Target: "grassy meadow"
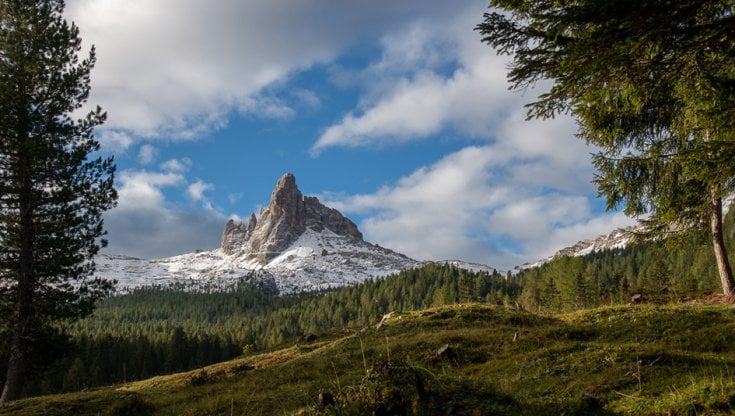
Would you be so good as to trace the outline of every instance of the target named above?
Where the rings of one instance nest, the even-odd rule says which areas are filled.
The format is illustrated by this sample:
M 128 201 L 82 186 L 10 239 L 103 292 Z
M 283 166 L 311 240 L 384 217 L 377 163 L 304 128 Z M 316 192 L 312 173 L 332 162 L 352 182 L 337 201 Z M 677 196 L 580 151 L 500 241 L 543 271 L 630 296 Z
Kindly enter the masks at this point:
M 314 342 L 251 355 L 191 371 L 82 392 L 25 399 L 0 410 L 0 415 L 293 415 L 401 415 L 496 415 L 671 414 L 675 415 L 730 414 L 735 411 L 735 309 L 727 305 L 682 303 L 609 306 L 563 314 L 540 315 L 512 308 L 474 304 L 462 304 L 393 315 L 383 325 L 319 335 Z

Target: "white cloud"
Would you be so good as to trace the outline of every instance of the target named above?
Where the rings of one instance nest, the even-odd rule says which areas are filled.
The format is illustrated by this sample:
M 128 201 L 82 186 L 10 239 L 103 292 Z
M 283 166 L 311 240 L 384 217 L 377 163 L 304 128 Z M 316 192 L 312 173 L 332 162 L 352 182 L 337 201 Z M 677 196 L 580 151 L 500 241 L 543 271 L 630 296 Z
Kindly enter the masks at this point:
M 361 214 L 363 219 L 360 226 L 367 239 L 420 259 L 438 259 L 457 258 L 485 263 L 500 268 L 511 268 L 519 264 L 544 258 L 558 249 L 632 223 L 630 219 L 619 213 L 595 214 L 591 206 L 593 190 L 589 184 L 578 180 L 577 176 L 591 177 L 589 163 L 581 163 L 582 169 L 566 169 L 564 160 L 569 156 L 559 156 L 556 151 L 527 154 L 524 149 L 529 143 L 539 143 L 547 139 L 542 135 L 521 137 L 513 134 L 500 136 L 494 145 L 467 147 L 370 194 L 348 196 L 324 195 L 329 204 L 347 213 Z M 566 143 L 559 142 L 563 149 L 575 149 L 575 137 L 567 136 Z M 560 129 L 565 120 L 550 121 L 549 131 Z M 540 174 L 528 175 L 523 173 L 524 166 Z M 577 153 L 576 157 L 587 157 L 585 153 Z
M 280 120 L 288 120 L 296 115 L 296 111 L 285 103 L 285 102 L 276 97 L 266 96 L 257 96 L 253 97 L 246 97 L 241 100 L 238 107 L 239 111 L 244 114 L 251 114 L 261 118 Z
M 200 180 L 198 180 L 190 184 L 187 189 L 187 193 L 188 197 L 195 201 L 206 201 L 206 197 L 204 196 L 204 192 L 213 190 L 215 189 L 214 185 Z
M 312 148 L 312 153 L 317 154 L 326 148 L 336 146 L 352 147 L 384 145 L 426 138 L 449 128 L 471 137 L 492 138 L 495 133 L 495 127 L 513 108 L 520 107 L 521 96 L 508 91 L 506 79 L 506 59 L 495 55 L 494 51 L 480 42 L 478 34 L 471 30 L 483 10 L 481 6 L 444 22 L 444 26 L 431 26 L 429 31 L 422 25 L 412 26 L 395 41 L 389 36 L 384 42 L 383 58 L 368 69 L 372 81 L 368 85 L 367 100 L 337 123 L 325 129 Z M 454 68 L 448 76 L 441 70 L 448 65 L 442 60 L 448 60 L 454 64 Z
M 183 158 L 181 159 L 171 159 L 161 164 L 161 170 L 168 172 L 181 173 L 185 172 L 189 170 L 192 164 L 191 158 Z
M 158 154 L 158 149 L 150 144 L 145 144 L 140 147 L 138 158 L 138 162 L 142 165 L 147 165 L 153 162 L 156 158 Z
M 105 214 L 105 225 L 108 232 L 109 245 L 107 251 L 145 258 L 165 257 L 192 251 L 197 248 L 208 249 L 217 247 L 220 232 L 227 218 L 224 214 L 212 209 L 186 211 L 171 204 L 164 195 L 164 189 L 186 186 L 186 178 L 180 173 L 125 170 L 119 174 L 118 187 L 119 201 L 118 206 Z
M 136 171 L 126 170 L 121 172 L 119 180 L 120 185 L 118 186 L 119 202 L 116 210 L 121 211 L 134 211 L 140 208 L 149 208 L 161 206 L 165 198 L 160 188 L 183 184 L 185 180 L 184 176 L 176 173 L 162 173 L 143 171 Z
M 123 153 L 131 146 L 134 141 L 132 137 L 124 132 L 106 129 L 100 132 L 98 140 L 103 150 L 113 153 Z
M 96 44 L 98 60 L 92 75 L 91 104 L 100 104 L 110 115 L 104 128 L 127 132 L 133 137 L 189 139 L 224 126 L 234 110 L 266 109 L 257 113 L 267 117 L 285 117 L 291 115 L 289 104 L 269 102 L 273 98 L 261 94 L 264 88 L 288 78 L 293 73 L 333 59 L 360 39 L 378 38 L 414 16 L 445 16 L 457 13 L 457 5 L 440 0 L 400 2 L 381 0 L 369 2 L 325 2 L 318 0 L 294 2 L 283 0 L 252 2 L 229 0 L 208 1 L 204 0 L 69 0 L 65 15 L 79 25 L 85 45 Z

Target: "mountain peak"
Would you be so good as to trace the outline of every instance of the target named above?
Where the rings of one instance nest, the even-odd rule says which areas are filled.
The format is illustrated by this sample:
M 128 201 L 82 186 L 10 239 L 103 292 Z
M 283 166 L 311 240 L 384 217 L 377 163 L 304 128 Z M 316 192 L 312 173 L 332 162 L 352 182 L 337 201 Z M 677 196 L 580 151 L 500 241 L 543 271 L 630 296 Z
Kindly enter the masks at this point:
M 285 172 L 278 181 L 276 187 L 273 191 L 286 187 L 296 187 L 296 179 L 294 174 L 290 172 Z
M 259 264 L 264 265 L 279 255 L 301 236 L 308 228 L 320 233 L 326 229 L 338 235 L 350 237 L 362 241 L 362 235 L 355 224 L 336 210 L 325 206 L 315 197 L 304 197 L 298 188 L 295 176 L 291 173 L 286 173 L 278 181 L 272 193 L 268 207 L 261 210 L 260 215 L 256 218 L 254 213 L 250 216 L 247 227 L 242 223 L 237 225 L 231 221 L 226 224 L 223 234 L 221 247 L 226 254 L 231 254 L 245 249 L 249 258 L 257 260 Z

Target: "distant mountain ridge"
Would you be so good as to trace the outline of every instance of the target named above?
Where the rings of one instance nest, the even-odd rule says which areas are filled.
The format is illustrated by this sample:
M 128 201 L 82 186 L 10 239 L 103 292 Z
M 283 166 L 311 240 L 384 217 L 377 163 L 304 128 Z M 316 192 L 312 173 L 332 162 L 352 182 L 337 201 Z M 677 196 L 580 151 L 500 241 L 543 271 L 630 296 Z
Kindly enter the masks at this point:
M 269 205 L 261 209 L 258 215 L 251 214 L 246 223 L 230 220 L 225 224 L 219 249 L 189 253 L 167 258 L 149 260 L 105 254 L 99 255 L 96 259 L 98 276 L 117 280 L 119 289 L 127 290 L 142 286 L 179 284 L 194 289 L 219 288 L 231 286 L 242 280 L 255 281 L 267 288 L 283 293 L 324 289 L 359 283 L 369 278 L 378 278 L 430 262 L 421 262 L 386 248 L 365 241 L 357 226 L 337 210 L 324 205 L 315 197 L 303 196 L 298 188 L 293 174 L 287 172 L 278 181 L 272 193 Z M 496 269 L 489 266 L 453 260 L 436 263 L 449 263 L 462 268 L 491 273 Z
M 540 266 L 557 258 L 568 256 L 575 257 L 589 254 L 600 251 L 627 247 L 632 242 L 635 231 L 642 231 L 643 226 L 640 224 L 616 229 L 606 234 L 603 234 L 593 239 L 582 240 L 572 245 L 559 250 L 549 257 L 540 260 L 534 263 L 527 263 L 516 267 L 516 271 Z M 723 215 L 727 214 L 735 201 L 735 192 L 723 198 Z
M 593 239 L 582 240 L 572 245 L 559 250 L 549 257 L 540 260 L 534 263 L 527 263 L 516 267 L 517 270 L 521 270 L 540 266 L 557 258 L 569 256 L 574 257 L 583 256 L 600 251 L 620 248 L 624 248 L 631 243 L 633 237 L 632 232 L 641 227 L 638 225 L 615 229 L 609 233 L 601 235 Z
M 419 261 L 386 248 L 365 241 L 356 224 L 335 209 L 325 206 L 315 197 L 303 195 L 298 188 L 294 174 L 286 173 L 278 181 L 272 193 L 268 206 L 262 208 L 258 214 L 252 213 L 245 222 L 227 221 L 222 232 L 219 249 L 193 252 L 167 258 L 147 260 L 118 255 L 102 254 L 96 257 L 97 274 L 109 279 L 117 279 L 119 289 L 126 290 L 142 286 L 180 284 L 192 288 L 227 287 L 243 280 L 256 281 L 267 289 L 284 293 L 324 289 L 359 283 L 369 278 L 379 278 L 428 263 L 446 263 L 469 270 L 493 273 L 496 269 L 487 265 L 456 260 Z M 582 256 L 599 251 L 626 247 L 632 240 L 631 232 L 640 226 L 629 226 L 594 238 L 580 241 L 536 262 L 517 266 L 516 270 L 537 267 L 562 256 Z M 725 203 L 730 206 L 733 199 L 731 195 Z

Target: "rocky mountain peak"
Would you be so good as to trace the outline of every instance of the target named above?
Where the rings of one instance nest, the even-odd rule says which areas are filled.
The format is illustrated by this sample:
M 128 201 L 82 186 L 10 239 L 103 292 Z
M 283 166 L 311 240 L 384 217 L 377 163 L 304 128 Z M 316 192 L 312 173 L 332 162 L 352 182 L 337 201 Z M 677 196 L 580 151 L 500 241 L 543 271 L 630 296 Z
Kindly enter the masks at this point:
M 336 210 L 325 206 L 315 197 L 304 197 L 297 186 L 295 176 L 291 173 L 286 173 L 278 181 L 272 193 L 269 205 L 261 210 L 257 219 L 254 213 L 250 215 L 247 228 L 242 223 L 237 225 L 231 220 L 225 225 L 221 247 L 226 254 L 232 254 L 245 249 L 249 258 L 255 259 L 263 266 L 285 250 L 309 228 L 318 232 L 327 229 L 338 235 L 350 237 L 362 241 L 362 235 L 355 224 Z

